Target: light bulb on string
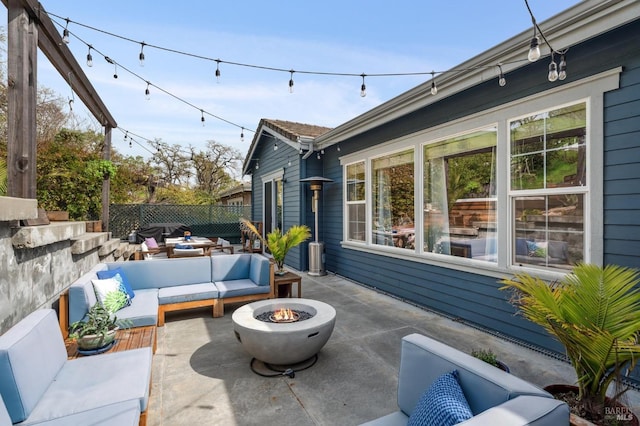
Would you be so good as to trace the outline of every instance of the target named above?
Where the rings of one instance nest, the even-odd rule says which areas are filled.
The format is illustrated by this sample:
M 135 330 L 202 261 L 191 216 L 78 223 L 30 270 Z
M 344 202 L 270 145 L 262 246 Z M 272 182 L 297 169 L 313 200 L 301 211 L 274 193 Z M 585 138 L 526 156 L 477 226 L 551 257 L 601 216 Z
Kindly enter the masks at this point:
M 124 137 L 124 141 L 126 142 L 128 138 L 128 131 L 126 131 Z
M 274 144 L 273 150 L 276 151 L 278 150 L 278 147 L 277 140 Z
M 502 64 L 498 64 L 499 72 L 499 78 L 498 83 L 499 81 L 499 86 L 504 87 L 506 84 L 506 79 L 505 79 L 501 65 Z
M 292 163 L 291 159 L 288 157 L 287 165 L 290 167 Z
M 201 108 L 201 122 L 203 127 L 205 127 L 205 121 L 204 112 Z
M 220 59 L 216 59 L 216 69 L 215 74 L 217 82 L 218 84 L 220 79 L 221 73 L 219 67 L 220 63 Z
M 129 141 L 129 148 L 132 148 L 132 141 Z
M 240 136 L 241 142 L 244 142 L 244 128 L 243 126 L 241 132 Z
M 88 52 L 86 58 L 86 63 L 88 67 L 92 67 L 93 66 L 93 62 L 91 52 L 92 47 L 90 44 L 88 47 Z
M 341 150 L 340 145 L 337 145 L 337 149 L 336 147 L 337 152 L 340 152 Z
M 551 82 L 555 82 L 559 77 L 557 66 L 556 62 L 555 62 L 553 53 L 552 51 L 551 60 L 551 64 L 550 62 L 549 67 L 548 80 Z
M 118 78 L 117 69 L 117 64 L 114 63 L 114 73 L 113 78 L 116 79 Z
M 70 21 L 69 18 L 66 18 L 66 24 L 64 29 L 63 32 L 62 42 L 66 44 L 69 44 L 70 40 L 70 34 L 68 29 L 68 25 Z
M 150 100 L 150 92 L 149 88 L 150 86 L 150 82 L 147 81 L 147 86 L 145 90 L 145 98 L 146 100 Z
M 295 71 L 294 70 L 290 70 L 290 79 L 288 84 L 289 86 L 289 92 L 292 93 L 294 92 L 294 86 L 293 75 Z
M 560 80 L 565 80 L 567 75 L 566 70 L 567 66 L 564 53 L 563 55 L 562 53 L 561 58 L 559 65 L 559 69 L 558 78 Z
M 365 80 L 366 74 L 362 73 L 364 74 L 361 74 L 362 80 L 362 82 L 360 94 L 361 97 L 366 97 L 366 89 Z
M 530 43 L 530 48 L 528 54 L 528 59 L 530 62 L 534 62 L 538 60 L 539 59 L 541 54 L 539 44 L 539 38 L 537 37 L 535 20 L 534 22 L 533 20 L 534 31 L 534 35 Z
M 145 60 L 145 56 L 143 51 L 145 44 L 144 42 L 141 42 L 141 50 L 139 54 L 139 58 L 140 66 L 143 67 L 144 67 Z
M 435 81 L 435 73 L 433 70 L 431 73 L 432 76 L 431 87 L 430 93 L 431 91 L 431 95 L 435 95 L 439 92 L 438 91 Z

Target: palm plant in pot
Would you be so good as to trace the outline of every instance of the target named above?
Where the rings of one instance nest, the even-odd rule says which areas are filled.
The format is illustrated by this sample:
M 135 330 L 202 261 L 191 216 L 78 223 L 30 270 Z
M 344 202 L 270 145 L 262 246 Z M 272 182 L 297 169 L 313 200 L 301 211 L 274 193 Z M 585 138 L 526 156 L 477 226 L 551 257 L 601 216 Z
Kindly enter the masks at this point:
M 560 281 L 549 283 L 529 274 L 516 274 L 514 278 L 502 280 L 505 289 L 513 290 L 512 302 L 526 318 L 541 326 L 563 345 L 577 376 L 577 407 L 572 407 L 573 413 L 599 424 L 607 419 L 607 407 L 615 406 L 624 389 L 607 398 L 607 392 L 614 379 L 620 379 L 634 368 L 640 354 L 638 339 L 640 331 L 640 292 L 636 287 L 639 281 L 637 271 L 616 265 L 601 266 L 583 263 L 578 265 Z M 621 380 L 616 380 L 615 385 L 621 385 Z
M 79 350 L 85 351 L 98 350 L 109 345 L 115 340 L 115 336 L 118 329 L 117 318 L 115 315 L 111 315 L 110 311 L 98 302 L 91 307 L 87 315 L 86 321 L 76 321 L 69 326 L 70 337 L 76 340 Z
M 241 229 L 253 237 L 261 240 L 270 252 L 277 267 L 276 274 L 285 274 L 284 265 L 285 258 L 289 250 L 299 245 L 311 237 L 310 228 L 305 225 L 297 225 L 291 226 L 284 235 L 281 230 L 277 228 L 266 235 L 266 239 L 262 236 L 251 222 L 241 217 L 240 222 Z

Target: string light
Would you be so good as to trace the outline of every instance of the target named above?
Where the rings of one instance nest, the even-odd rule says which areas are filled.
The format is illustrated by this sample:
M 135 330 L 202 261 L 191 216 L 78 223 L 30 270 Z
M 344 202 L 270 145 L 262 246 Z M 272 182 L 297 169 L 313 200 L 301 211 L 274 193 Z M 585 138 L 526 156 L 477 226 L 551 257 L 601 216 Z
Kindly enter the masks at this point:
M 70 39 L 69 37 L 70 35 L 68 28 L 69 22 L 70 22 L 69 18 L 66 18 L 66 24 L 64 29 L 63 32 L 62 42 L 69 45 Z
M 287 164 L 289 168 L 292 164 L 292 162 L 290 158 L 288 156 L 287 159 Z
M 126 142 L 128 138 L 128 131 L 126 131 L 124 137 L 124 141 Z
M 145 98 L 146 100 L 150 100 L 151 99 L 150 94 L 149 85 L 150 87 L 150 82 L 147 81 L 147 86 L 145 90 Z
M 200 112 L 201 110 L 201 122 L 203 127 L 205 127 L 205 121 L 204 112 L 201 108 Z
M 218 84 L 219 82 L 219 81 L 221 74 L 219 67 L 221 61 L 219 60 L 221 59 L 216 59 L 216 69 L 215 74 L 217 82 Z
M 88 47 L 88 51 L 86 59 L 86 63 L 88 67 L 92 67 L 93 65 L 93 61 L 91 53 L 92 46 L 90 44 Z
M 386 77 L 401 76 L 410 76 L 431 74 L 431 92 L 434 95 L 438 93 L 434 74 L 465 71 L 460 69 L 441 71 L 402 73 L 369 74 L 335 73 L 307 71 L 277 68 L 233 62 L 229 62 L 166 48 L 137 41 L 115 34 L 73 21 L 68 18 L 62 18 L 52 13 L 47 11 L 48 16 L 57 17 L 65 20 L 63 35 L 67 34 L 67 40 L 71 33 L 67 28 L 70 22 L 80 26 L 104 33 L 108 35 L 136 43 L 141 45 L 140 56 L 142 66 L 143 66 L 144 54 L 143 50 L 145 46 L 183 55 L 216 62 L 216 78 L 220 77 L 220 64 L 225 63 L 233 65 L 266 70 L 286 72 L 290 72 L 289 89 L 292 94 L 294 85 L 293 76 L 294 72 L 319 75 L 348 76 L 362 76 L 362 83 L 361 90 L 365 85 L 365 76 L 382 76 Z M 559 80 L 564 80 L 566 76 L 566 61 L 564 56 L 568 49 L 560 52 L 554 50 L 549 46 L 551 51 L 561 55 L 560 64 L 557 68 Z M 187 101 L 159 87 L 154 85 L 159 90 L 190 106 L 201 110 L 201 120 L 204 126 L 204 110 L 199 108 Z M 120 64 L 103 55 L 108 62 L 114 65 L 114 78 L 118 79 L 118 65 L 128 72 L 144 81 L 144 79 Z M 538 34 L 549 44 L 542 32 L 535 22 L 533 15 L 529 9 L 534 25 L 534 35 L 539 52 L 539 43 Z M 73 34 L 77 38 L 88 46 L 87 65 L 91 66 L 93 61 L 91 56 L 92 50 L 101 53 L 92 46 Z M 241 128 L 241 140 L 243 140 L 244 128 L 223 118 L 207 113 L 215 118 Z M 53 20 L 58 26 L 63 27 L 60 23 Z M 300 154 L 304 152 L 301 145 Z M 513 63 L 517 63 L 521 60 L 514 60 Z M 502 79 L 498 79 L 500 84 Z M 502 67 L 498 65 L 501 71 Z
M 133 146 L 131 139 L 129 142 L 129 148 L 132 148 Z
M 143 50 L 145 45 L 145 42 L 141 42 L 141 49 L 139 55 L 139 62 L 141 67 L 144 67 L 145 57 Z
M 438 92 L 435 81 L 435 73 L 433 70 L 431 73 L 432 76 L 431 87 L 430 91 L 431 95 L 436 95 Z
M 321 155 L 320 152 L 317 152 L 317 159 L 320 160 L 321 159 Z
M 504 87 L 506 84 L 506 80 L 504 76 L 501 64 L 498 64 L 499 72 L 499 78 L 498 83 L 499 81 L 499 86 Z
M 240 138 L 241 142 L 244 142 L 244 127 L 242 127 L 241 134 L 240 133 Z
M 338 153 L 339 152 L 341 151 L 340 145 L 338 144 L 336 149 Z
M 558 78 L 559 77 L 558 72 L 557 65 L 554 59 L 554 55 L 552 51 L 551 56 L 551 61 L 549 65 L 548 80 L 551 82 L 555 82 Z
M 289 71 L 290 73 L 290 79 L 288 84 L 289 86 L 289 93 L 293 93 L 294 91 L 294 86 L 293 75 L 295 71 L 293 69 Z
M 366 89 L 365 80 L 366 74 L 362 73 L 364 74 L 361 74 L 362 80 L 362 82 L 360 94 L 361 97 L 366 97 Z
M 567 75 L 566 70 L 567 66 L 565 58 L 565 53 L 561 54 L 561 59 L 559 65 L 559 70 L 558 79 L 561 80 L 565 80 Z
M 539 44 L 539 39 L 536 34 L 536 24 L 534 19 L 533 23 L 534 27 L 534 35 L 530 43 L 530 47 L 528 55 L 528 59 L 530 62 L 534 62 L 538 60 L 540 58 L 541 54 Z
M 277 139 L 276 142 L 274 144 L 273 150 L 275 151 L 279 150 L 278 149 Z

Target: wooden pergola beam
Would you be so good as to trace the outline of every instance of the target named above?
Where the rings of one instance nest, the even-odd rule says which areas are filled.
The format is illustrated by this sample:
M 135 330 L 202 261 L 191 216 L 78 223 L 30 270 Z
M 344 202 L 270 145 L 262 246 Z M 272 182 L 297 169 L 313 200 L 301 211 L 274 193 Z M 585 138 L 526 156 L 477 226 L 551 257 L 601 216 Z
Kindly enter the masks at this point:
M 117 123 L 88 79 L 66 44 L 62 42 L 62 38 L 54 23 L 46 13 L 43 5 L 35 0 L 2 0 L 5 6 L 9 7 L 9 3 L 14 3 L 24 9 L 28 15 L 36 21 L 38 28 L 38 34 L 37 38 L 38 46 L 55 68 L 66 81 L 70 81 L 71 86 L 74 91 L 97 120 L 105 127 L 117 128 Z M 68 79 L 71 72 L 72 78 Z
M 105 136 L 103 158 L 109 161 L 111 157 L 111 130 L 117 127 L 117 123 L 101 99 L 67 46 L 41 4 L 33 0 L 1 0 L 8 10 L 8 151 L 7 157 L 8 175 L 8 196 L 20 198 L 36 198 L 36 110 L 37 88 L 37 47 L 41 50 L 58 72 L 70 85 L 72 89 L 93 115 L 105 127 Z M 106 178 L 103 182 L 102 201 L 102 215 L 103 229 L 108 230 L 110 181 Z

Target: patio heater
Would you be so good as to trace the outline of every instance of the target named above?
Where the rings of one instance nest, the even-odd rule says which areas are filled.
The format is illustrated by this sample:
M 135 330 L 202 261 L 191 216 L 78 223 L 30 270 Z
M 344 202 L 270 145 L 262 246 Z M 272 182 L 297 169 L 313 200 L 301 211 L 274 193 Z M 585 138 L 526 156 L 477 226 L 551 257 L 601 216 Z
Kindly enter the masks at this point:
M 312 205 L 312 210 L 315 215 L 315 241 L 310 243 L 309 244 L 309 268 L 308 275 L 317 276 L 326 275 L 326 272 L 324 262 L 324 243 L 319 241 L 318 236 L 319 227 L 318 224 L 318 211 L 319 195 L 324 183 L 334 182 L 333 180 L 318 176 L 301 179 L 300 182 L 301 182 L 310 184 L 310 188 L 313 192 Z

